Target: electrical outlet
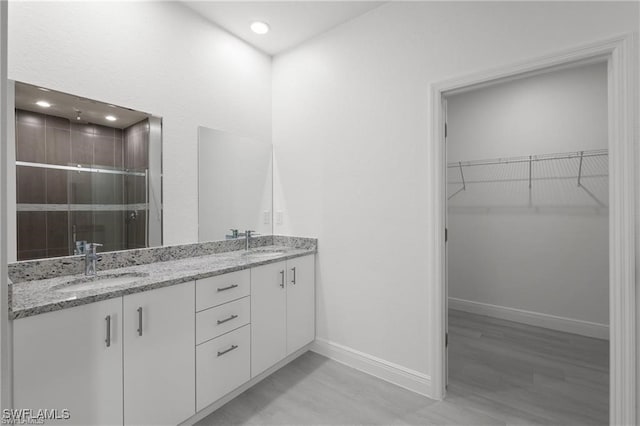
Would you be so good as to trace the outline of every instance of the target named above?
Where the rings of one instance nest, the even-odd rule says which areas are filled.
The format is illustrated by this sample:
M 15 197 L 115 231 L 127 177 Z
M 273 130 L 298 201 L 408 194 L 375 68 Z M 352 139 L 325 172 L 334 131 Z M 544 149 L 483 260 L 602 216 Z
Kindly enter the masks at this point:
M 276 224 L 278 225 L 282 225 L 283 223 L 283 211 L 277 211 L 276 214 Z

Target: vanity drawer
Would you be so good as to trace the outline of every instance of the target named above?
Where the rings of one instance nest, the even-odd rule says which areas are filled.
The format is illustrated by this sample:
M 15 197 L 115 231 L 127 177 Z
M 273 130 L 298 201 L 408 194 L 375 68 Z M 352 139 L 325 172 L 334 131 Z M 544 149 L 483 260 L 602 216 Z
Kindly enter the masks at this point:
M 196 313 L 196 344 L 199 344 L 233 330 L 250 322 L 250 296 Z
M 246 325 L 241 328 L 200 345 L 196 347 L 196 411 L 199 411 L 249 380 L 250 376 L 250 325 Z
M 196 280 L 196 312 L 234 300 L 246 296 L 250 294 L 250 269 L 230 273 L 198 280 Z

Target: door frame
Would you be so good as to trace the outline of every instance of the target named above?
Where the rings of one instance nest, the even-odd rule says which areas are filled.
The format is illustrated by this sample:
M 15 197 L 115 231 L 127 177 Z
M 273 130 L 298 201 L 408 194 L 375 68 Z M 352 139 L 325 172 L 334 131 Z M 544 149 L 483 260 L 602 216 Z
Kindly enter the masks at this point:
M 446 212 L 446 149 L 444 143 L 444 115 L 442 101 L 445 93 L 491 84 L 497 81 L 543 72 L 549 69 L 587 61 L 606 60 L 608 68 L 609 225 L 610 389 L 610 424 L 636 424 L 637 373 L 636 272 L 637 257 L 640 253 L 636 212 L 640 211 L 637 180 L 640 163 L 640 152 L 636 148 L 638 144 L 638 33 L 623 35 L 528 61 L 475 73 L 454 79 L 435 83 L 430 86 L 431 106 L 430 124 L 431 134 L 427 150 L 427 164 L 429 168 L 429 199 L 433 201 L 428 211 L 430 227 L 428 231 L 430 244 L 430 311 L 430 362 L 432 397 L 441 400 L 446 394 L 445 348 L 446 302 L 446 253 L 444 235 Z
M 11 355 L 10 324 L 8 317 L 8 278 L 7 267 L 8 257 L 7 253 L 9 244 L 7 240 L 8 220 L 5 214 L 8 201 L 10 197 L 8 187 L 9 172 L 7 161 L 10 140 L 6 130 L 8 121 L 7 114 L 9 110 L 8 99 L 7 59 L 8 17 L 8 9 L 7 2 L 1 1 L 0 6 L 0 213 L 0 252 L 0 409 L 11 408 L 12 390 L 11 384 L 12 378 L 10 359 Z

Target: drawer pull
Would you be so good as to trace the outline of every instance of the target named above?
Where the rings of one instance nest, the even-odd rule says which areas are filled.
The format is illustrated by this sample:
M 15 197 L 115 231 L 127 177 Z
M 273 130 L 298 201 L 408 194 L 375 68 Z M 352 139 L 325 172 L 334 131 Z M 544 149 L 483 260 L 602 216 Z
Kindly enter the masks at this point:
M 238 348 L 238 345 L 232 345 L 230 348 L 223 351 L 219 351 L 217 352 L 217 356 L 219 357 Z
M 105 319 L 106 323 L 106 337 L 105 341 L 106 347 L 110 347 L 111 343 L 111 315 L 107 315 Z
M 137 309 L 138 315 L 138 327 L 137 331 L 139 336 L 142 336 L 143 332 L 143 309 L 144 308 L 140 307 Z
M 217 320 L 217 324 L 219 325 L 225 323 L 234 319 L 238 318 L 238 315 L 231 315 L 231 316 L 225 319 L 221 320 Z
M 297 284 L 296 283 L 296 267 L 294 267 L 292 268 L 291 269 L 293 275 L 292 282 L 293 285 Z
M 237 288 L 239 286 L 236 284 L 232 284 L 232 285 L 225 287 L 221 288 L 217 288 L 217 291 L 220 292 L 233 289 L 233 288 Z
M 285 278 L 284 279 L 285 273 L 285 272 L 286 271 L 282 270 L 280 272 L 281 277 L 281 281 L 280 286 L 282 288 L 284 288 L 284 284 Z

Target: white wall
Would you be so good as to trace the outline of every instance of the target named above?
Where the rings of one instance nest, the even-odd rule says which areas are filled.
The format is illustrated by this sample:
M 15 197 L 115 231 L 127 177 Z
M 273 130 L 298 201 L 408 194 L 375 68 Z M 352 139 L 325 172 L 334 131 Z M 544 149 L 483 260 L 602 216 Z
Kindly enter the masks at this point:
M 606 149 L 608 136 L 607 66 L 606 61 L 558 70 L 525 78 L 504 82 L 483 88 L 447 96 L 448 122 L 448 132 L 447 149 L 448 161 L 460 161 L 491 158 L 599 149 Z
M 163 165 L 164 245 L 197 242 L 197 127 L 201 125 L 271 143 L 271 58 L 209 23 L 178 2 L 57 2 L 10 2 L 9 10 L 9 78 L 151 113 L 163 117 Z
M 605 325 L 609 323 L 608 212 L 607 157 L 583 159 L 581 187 L 577 186 L 579 159 L 534 163 L 530 204 L 527 180 L 515 182 L 506 179 L 528 178 L 527 163 L 464 168 L 467 190 L 458 193 L 449 202 L 448 228 L 449 232 L 449 296 L 458 299 L 545 314 L 552 328 L 577 324 L 555 318 L 549 319 L 548 315 Z M 452 162 L 481 159 L 558 153 L 607 148 L 607 64 L 601 63 L 534 76 L 448 97 L 448 160 Z M 454 307 L 493 310 L 492 306 L 454 303 Z M 460 181 L 460 172 L 456 168 L 448 170 L 450 182 Z M 571 331 L 593 335 L 593 326 Z M 447 185 L 450 195 L 462 186 L 458 183 Z M 598 336 L 609 336 L 606 327 L 598 327 Z M 525 314 L 517 319 L 527 322 L 532 318 Z
M 314 235 L 319 238 L 317 286 L 318 337 L 412 370 L 429 374 L 429 293 L 435 284 L 428 279 L 429 242 L 423 239 L 429 226 L 425 219 L 430 203 L 427 192 L 428 165 L 425 148 L 431 131 L 428 127 L 430 83 L 533 58 L 638 29 L 638 3 L 559 2 L 466 2 L 393 2 L 380 7 L 274 59 L 273 78 L 273 137 L 283 200 L 276 200 L 275 210 L 286 205 L 286 220 L 275 232 Z

